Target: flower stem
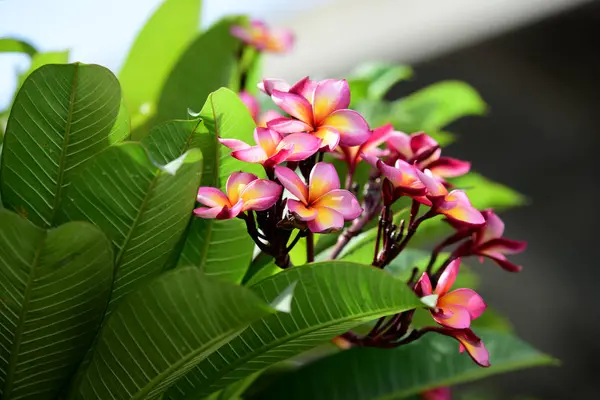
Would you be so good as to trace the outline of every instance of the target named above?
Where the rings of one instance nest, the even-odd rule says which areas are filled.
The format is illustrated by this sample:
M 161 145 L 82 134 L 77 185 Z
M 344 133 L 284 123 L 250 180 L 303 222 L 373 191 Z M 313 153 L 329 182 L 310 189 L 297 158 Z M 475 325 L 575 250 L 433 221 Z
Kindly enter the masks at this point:
M 310 229 L 307 233 L 307 247 L 306 245 L 307 251 L 307 263 L 313 262 L 314 260 L 315 253 L 314 244 L 314 234 Z

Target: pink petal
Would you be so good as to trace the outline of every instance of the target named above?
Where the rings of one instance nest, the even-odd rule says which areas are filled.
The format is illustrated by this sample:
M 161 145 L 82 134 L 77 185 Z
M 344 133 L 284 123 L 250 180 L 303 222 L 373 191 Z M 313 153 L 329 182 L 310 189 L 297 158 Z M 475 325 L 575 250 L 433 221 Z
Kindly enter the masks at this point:
M 243 203 L 242 201 L 239 201 L 232 207 L 225 206 L 221 211 L 216 217 L 216 219 L 224 220 L 225 219 L 231 219 L 236 217 L 242 211 Z
M 368 153 L 374 148 L 385 142 L 392 134 L 394 132 L 392 124 L 387 124 L 373 130 L 368 138 L 360 147 L 360 152 Z
M 466 174 L 470 169 L 472 163 L 448 157 L 440 157 L 427 165 L 427 168 L 430 169 L 433 175 L 445 178 L 449 178 L 456 177 Z
M 209 219 L 216 218 L 223 209 L 224 207 L 222 206 L 220 207 L 213 207 L 209 208 L 205 207 L 199 207 L 197 208 L 193 211 L 196 216 L 203 218 Z
M 269 32 L 266 49 L 272 52 L 281 53 L 287 52 L 291 50 L 293 46 L 294 40 L 294 36 L 292 32 L 286 29 L 280 28 L 274 28 Z
M 442 296 L 446 294 L 450 289 L 454 283 L 458 274 L 460 267 L 461 259 L 457 258 L 449 264 L 441 275 L 436 286 L 434 293 Z
M 304 204 L 308 204 L 308 189 L 304 183 L 296 173 L 287 167 L 275 166 L 275 175 L 279 181 L 283 186 L 286 189 L 300 200 Z
M 471 319 L 469 311 L 465 308 L 458 305 L 450 304 L 442 306 L 438 299 L 438 304 L 439 312 L 432 312 L 432 316 L 436 322 L 449 328 L 458 329 L 462 329 L 469 328 L 471 323 Z
M 266 128 L 256 128 L 254 132 L 254 139 L 257 144 L 264 149 L 265 153 L 269 156 L 273 155 L 279 143 L 282 139 L 281 134 L 274 130 Z
M 342 215 L 338 212 L 334 210 L 327 207 L 318 207 L 317 210 L 317 216 L 312 220 L 307 223 L 309 230 L 315 233 L 325 233 L 342 229 L 344 224 L 344 219 Z
M 430 279 L 427 273 L 425 271 L 417 282 L 415 288 L 416 293 L 421 297 L 427 296 L 432 294 L 432 287 Z
M 275 182 L 263 179 L 257 179 L 246 186 L 240 193 L 240 197 L 244 203 L 243 206 L 242 211 L 253 210 L 258 211 L 262 211 L 267 209 L 274 205 L 278 200 L 284 188 Z
M 405 160 L 412 158 L 413 154 L 410 144 L 411 139 L 409 135 L 399 131 L 393 131 L 389 136 L 386 141 L 387 146 L 394 152 L 398 154 Z
M 445 196 L 448 192 L 444 185 L 432 175 L 431 171 L 426 169 L 423 173 L 417 169 L 417 174 L 422 183 L 426 186 L 427 190 L 427 196 L 435 198 Z
M 218 189 L 211 187 L 200 187 L 197 194 L 197 201 L 202 204 L 209 207 L 216 207 L 221 208 L 226 205 L 229 206 L 231 205 L 228 198 L 223 192 Z
M 425 152 L 439 145 L 435 140 L 423 132 L 419 132 L 411 135 L 410 138 L 410 145 L 414 158 Z M 441 150 L 437 152 L 437 156 L 433 159 L 437 159 Z
M 239 196 L 241 191 L 251 182 L 259 178 L 255 175 L 250 173 L 240 172 L 235 172 L 231 174 L 226 183 L 226 189 L 227 195 L 231 204 L 236 204 L 239 200 Z
M 290 85 L 286 81 L 279 79 L 262 79 L 264 80 L 257 85 L 260 90 L 268 95 L 272 95 L 273 90 L 277 90 L 282 92 L 286 92 L 290 90 Z
M 317 152 L 321 145 L 321 140 L 317 137 L 313 135 L 305 133 L 294 133 L 283 138 L 277 147 L 277 149 L 294 147 L 291 155 L 287 157 L 287 161 L 299 161 L 304 160 Z
M 337 148 L 338 144 L 340 141 L 340 135 L 338 131 L 332 128 L 328 127 L 321 127 L 317 130 L 313 134 L 321 140 L 321 148 L 323 151 L 330 152 Z
M 276 150 L 275 154 L 263 162 L 263 166 L 266 168 L 270 168 L 283 162 L 288 161 L 290 156 L 294 153 L 294 147 L 293 145 L 289 147 Z
M 390 166 L 381 161 L 377 162 L 377 167 L 385 177 L 391 181 L 395 188 L 399 189 L 407 194 L 424 195 L 426 190 L 425 186 L 418 177 L 416 169 L 411 165 L 401 160 L 397 160 L 395 167 Z
M 234 151 L 231 154 L 231 156 L 237 159 L 245 162 L 254 163 L 263 163 L 268 157 L 263 148 L 259 146 L 253 146 L 248 148 L 240 150 Z
M 355 196 L 347 190 L 338 189 L 332 190 L 320 197 L 312 203 L 312 206 L 317 207 L 328 207 L 338 212 L 348 221 L 356 218 L 361 215 L 363 210 Z
M 317 208 L 307 208 L 304 204 L 299 201 L 292 199 L 287 199 L 287 206 L 290 212 L 292 212 L 299 220 L 306 221 L 314 220 L 317 215 Z
M 310 173 L 309 182 L 309 186 L 308 190 L 309 194 L 308 202 L 312 203 L 322 196 L 329 192 L 340 188 L 340 184 L 339 177 L 335 168 L 332 164 L 324 162 L 317 162 Z
M 350 103 L 350 90 L 346 80 L 342 80 L 326 79 L 318 83 L 315 90 L 312 103 L 313 107 L 313 112 L 316 124 L 318 124 L 336 110 L 346 109 Z
M 245 42 L 248 43 L 252 41 L 252 37 L 248 29 L 247 28 L 242 26 L 236 25 L 237 26 L 232 26 L 230 30 L 230 34 L 235 37 L 240 39 Z
M 271 121 L 282 117 L 282 115 L 278 112 L 274 110 L 267 110 L 265 113 L 261 114 L 257 122 L 257 126 L 260 127 L 267 127 L 267 124 Z
M 431 389 L 421 393 L 421 400 L 452 400 L 451 388 L 447 387 L 440 387 L 442 388 Z
M 470 357 L 478 364 L 483 367 L 490 367 L 489 358 L 489 353 L 485 347 L 483 342 L 473 331 L 469 329 L 455 330 L 451 329 L 451 330 L 438 331 L 441 333 L 454 338 L 461 344 L 460 351 L 466 350 Z
M 439 211 L 448 217 L 463 223 L 473 225 L 480 225 L 485 223 L 485 220 L 480 212 L 472 206 L 465 192 L 460 190 L 454 190 L 444 197 L 444 202 L 439 207 Z
M 489 256 L 490 260 L 491 259 L 500 266 L 500 267 L 509 272 L 519 272 L 522 270 L 522 266 L 517 265 L 507 260 L 505 256 L 504 255 L 501 255 L 497 256 Z
M 361 152 L 360 155 L 361 158 L 374 167 L 378 168 L 378 163 L 381 161 L 377 157 L 370 153 L 367 153 Z
M 313 119 L 312 109 L 310 103 L 303 97 L 299 95 L 291 93 L 279 91 L 274 89 L 271 96 L 275 104 L 290 115 L 307 124 L 312 125 Z
M 248 109 L 252 117 L 255 122 L 257 120 L 260 109 L 259 103 L 258 102 L 254 96 L 253 96 L 249 93 L 245 91 L 241 91 L 238 95 L 239 97 L 246 106 Z
M 282 117 L 271 120 L 267 123 L 267 127 L 278 132 L 282 134 L 289 134 L 303 132 L 313 132 L 313 127 L 301 121 L 290 118 Z
M 488 255 L 499 254 L 516 254 L 524 251 L 527 246 L 527 242 L 503 238 L 495 238 L 497 239 L 492 239 L 481 245 L 478 249 L 480 253 Z
M 482 315 L 486 308 L 486 305 L 481 296 L 472 289 L 462 288 L 450 292 L 440 298 L 438 302 L 439 307 L 443 308 L 448 305 L 452 304 L 461 306 L 468 310 L 471 319 L 473 320 Z
M 288 92 L 300 95 L 308 100 L 312 105 L 316 87 L 319 82 L 310 80 L 308 76 L 303 78 L 292 86 Z
M 341 109 L 330 114 L 320 123 L 320 127 L 332 128 L 339 132 L 340 136 L 340 143 L 346 146 L 354 146 L 362 144 L 369 138 L 370 132 L 369 126 L 363 117 L 356 111 L 345 109 Z
M 476 239 L 476 243 L 480 244 L 496 238 L 500 238 L 504 232 L 505 226 L 502 220 L 491 210 L 485 210 L 481 213 L 486 221 L 484 226 L 477 232 Z
M 223 145 L 235 151 L 250 148 L 251 146 L 244 142 L 240 140 L 234 139 L 218 138 L 219 142 Z

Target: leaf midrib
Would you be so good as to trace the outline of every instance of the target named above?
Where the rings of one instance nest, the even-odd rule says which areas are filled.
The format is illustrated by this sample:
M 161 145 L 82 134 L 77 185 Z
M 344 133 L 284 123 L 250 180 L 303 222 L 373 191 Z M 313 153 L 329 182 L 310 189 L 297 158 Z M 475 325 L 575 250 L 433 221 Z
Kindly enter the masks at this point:
M 214 168 L 213 173 L 215 177 L 216 181 L 215 183 L 215 187 L 221 187 L 221 182 L 219 168 L 221 155 L 220 157 L 221 148 L 219 140 L 218 140 L 220 135 L 218 122 L 215 108 L 213 98 L 214 92 L 209 95 L 209 100 L 211 105 L 211 109 L 214 122 L 215 130 L 215 149 Z
M 63 143 L 60 156 L 56 190 L 54 198 L 52 213 L 50 220 L 50 225 L 54 225 L 56 221 L 55 220 L 60 202 L 60 197 L 62 193 L 66 159 L 68 146 L 70 137 L 74 105 L 78 79 L 79 67 L 79 62 L 74 64 L 75 69 L 73 77 L 73 80 L 65 129 L 65 133 L 63 139 Z
M 14 377 L 17 367 L 17 362 L 21 343 L 25 327 L 24 320 L 27 314 L 29 301 L 33 290 L 33 285 L 36 268 L 38 264 L 39 258 L 45 243 L 47 236 L 47 232 L 44 231 L 33 259 L 31 263 L 31 268 L 24 294 L 22 305 L 14 337 L 13 345 L 11 347 L 10 358 L 8 362 L 8 370 L 6 375 L 3 393 L 3 398 L 8 399 L 13 389 Z
M 182 156 L 185 152 L 186 151 L 190 149 L 190 144 L 199 126 L 202 122 L 202 119 L 198 119 L 197 123 L 193 127 L 191 132 L 183 146 L 183 148 L 178 152 L 179 156 Z

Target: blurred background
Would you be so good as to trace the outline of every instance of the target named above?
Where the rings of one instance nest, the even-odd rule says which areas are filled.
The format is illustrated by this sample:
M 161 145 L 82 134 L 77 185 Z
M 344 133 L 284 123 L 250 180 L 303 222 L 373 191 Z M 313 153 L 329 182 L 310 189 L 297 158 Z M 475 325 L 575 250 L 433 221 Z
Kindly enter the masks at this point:
M 490 106 L 486 118 L 467 118 L 448 127 L 461 137 L 448 151 L 449 155 L 473 161 L 474 169 L 527 195 L 531 205 L 504 213 L 508 237 L 528 240 L 529 250 L 513 259 L 526 267 L 521 274 L 508 274 L 489 264 L 477 269 L 483 276 L 482 294 L 492 305 L 510 317 L 522 339 L 563 360 L 562 368 L 539 368 L 492 378 L 460 389 L 464 392 L 492 389 L 497 399 L 561 399 L 598 398 L 595 382 L 600 346 L 600 320 L 595 302 L 600 271 L 595 266 L 600 184 L 597 174 L 595 147 L 600 140 L 600 100 L 600 36 L 600 1 L 570 0 L 311 0 L 295 1 L 273 0 L 205 0 L 202 20 L 205 27 L 227 13 L 243 13 L 294 29 L 298 42 L 293 54 L 269 57 L 264 75 L 292 80 L 308 74 L 318 77 L 341 77 L 363 61 L 389 61 L 412 64 L 416 72 L 411 81 L 398 84 L 387 96 L 393 100 L 442 79 L 461 79 L 474 86 Z M 102 64 L 117 72 L 138 30 L 161 0 L 53 0 L 0 0 L 0 37 L 9 36 L 25 39 L 43 51 L 71 49 L 71 60 Z M 15 71 L 27 68 L 26 56 L 0 55 L 0 110 L 10 101 L 15 85 Z

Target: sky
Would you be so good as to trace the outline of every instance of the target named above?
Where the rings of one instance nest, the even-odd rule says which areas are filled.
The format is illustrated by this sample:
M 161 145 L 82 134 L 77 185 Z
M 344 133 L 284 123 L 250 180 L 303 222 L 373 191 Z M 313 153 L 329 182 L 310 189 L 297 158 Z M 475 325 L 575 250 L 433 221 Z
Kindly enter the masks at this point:
M 28 41 L 41 51 L 58 51 L 70 49 L 70 62 L 77 61 L 104 65 L 117 73 L 137 33 L 162 0 L 0 0 L 0 38 L 13 37 Z M 203 26 L 207 26 L 227 14 L 249 14 L 254 17 L 264 19 L 274 24 L 294 14 L 323 3 L 328 0 L 205 0 L 201 18 Z M 16 84 L 16 72 L 28 68 L 28 59 L 24 55 L 0 53 L 0 110 L 4 109 L 10 100 Z

